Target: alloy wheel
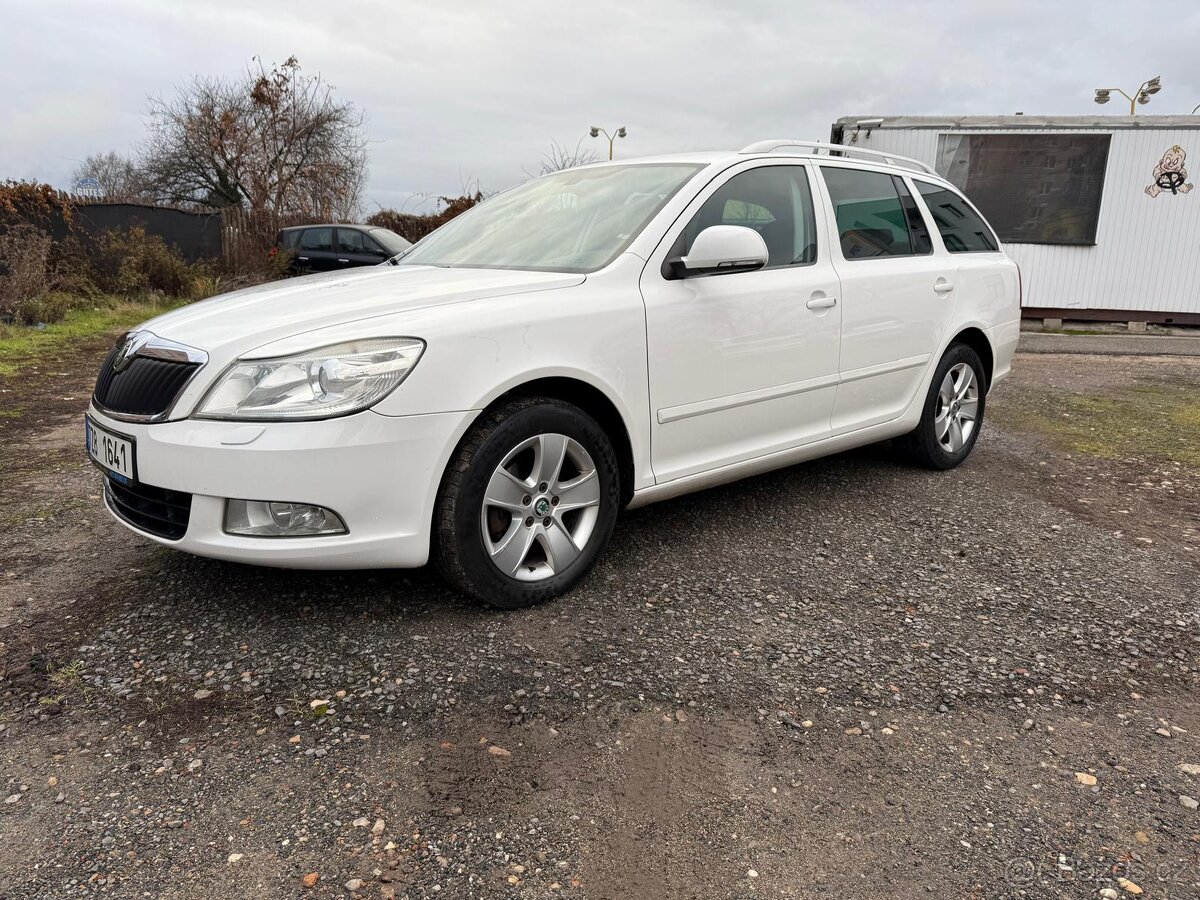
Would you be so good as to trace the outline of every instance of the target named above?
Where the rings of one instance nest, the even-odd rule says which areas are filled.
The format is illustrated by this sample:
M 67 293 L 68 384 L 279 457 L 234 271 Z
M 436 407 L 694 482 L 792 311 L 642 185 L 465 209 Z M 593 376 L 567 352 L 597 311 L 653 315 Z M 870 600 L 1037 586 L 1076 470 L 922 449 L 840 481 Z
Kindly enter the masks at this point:
M 480 523 L 484 546 L 490 560 L 505 575 L 521 581 L 539 581 L 564 572 L 585 549 L 595 528 L 600 508 L 600 478 L 591 456 L 580 442 L 561 434 L 539 434 L 523 441 L 507 453 L 489 479 L 482 505 Z
M 966 363 L 958 363 L 948 370 L 939 389 L 934 424 L 934 432 L 942 448 L 950 454 L 957 454 L 970 439 L 977 425 L 979 401 L 979 386 L 973 368 Z

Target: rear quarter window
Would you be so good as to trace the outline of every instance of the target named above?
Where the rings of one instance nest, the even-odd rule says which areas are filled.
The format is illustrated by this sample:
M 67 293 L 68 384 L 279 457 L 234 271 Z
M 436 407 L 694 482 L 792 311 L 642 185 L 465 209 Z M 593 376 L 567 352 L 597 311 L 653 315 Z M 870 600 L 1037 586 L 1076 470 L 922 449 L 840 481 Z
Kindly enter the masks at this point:
M 939 185 L 914 179 L 914 183 L 929 209 L 947 250 L 952 253 L 975 252 L 993 252 L 998 250 L 998 244 L 990 227 L 962 196 L 954 191 Z

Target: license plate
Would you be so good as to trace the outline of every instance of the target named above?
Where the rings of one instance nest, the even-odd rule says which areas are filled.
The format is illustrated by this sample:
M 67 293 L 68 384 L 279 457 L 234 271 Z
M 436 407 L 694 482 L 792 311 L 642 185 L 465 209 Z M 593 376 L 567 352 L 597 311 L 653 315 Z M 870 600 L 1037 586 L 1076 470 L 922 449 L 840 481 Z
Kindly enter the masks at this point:
M 100 427 L 85 416 L 85 436 L 87 451 L 93 461 L 115 480 L 124 484 L 132 484 L 136 479 L 136 446 L 132 439 L 116 435 Z

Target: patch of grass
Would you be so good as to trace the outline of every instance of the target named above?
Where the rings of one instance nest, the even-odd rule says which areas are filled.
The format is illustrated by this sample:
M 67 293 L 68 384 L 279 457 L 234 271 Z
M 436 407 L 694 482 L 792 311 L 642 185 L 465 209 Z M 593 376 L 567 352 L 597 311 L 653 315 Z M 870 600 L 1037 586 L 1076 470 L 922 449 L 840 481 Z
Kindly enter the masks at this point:
M 44 359 L 47 355 L 81 341 L 129 328 L 147 319 L 180 305 L 179 301 L 156 302 L 152 300 L 137 302 L 114 297 L 105 297 L 97 300 L 91 308 L 70 310 L 63 321 L 40 329 L 30 326 L 0 325 L 0 376 L 11 377 L 19 372 L 22 364 L 31 360 Z
M 1084 329 L 1066 328 L 1054 329 L 1044 328 L 1037 332 L 1033 333 L 1041 333 L 1063 335 L 1117 335 L 1122 333 L 1117 331 L 1108 331 L 1096 329 Z
M 76 659 L 60 666 L 51 672 L 49 676 L 51 682 L 60 687 L 77 685 L 81 680 L 84 669 L 84 661 Z
M 1000 424 L 1018 430 L 1044 434 L 1062 449 L 1109 459 L 1145 459 L 1176 463 L 1200 471 L 1200 388 L 1194 385 L 1144 385 L 1108 394 L 1090 395 L 1059 391 L 1045 391 L 1018 403 L 998 404 L 993 411 Z
M 57 692 L 39 697 L 38 703 L 50 711 L 58 710 L 69 700 L 85 704 L 89 704 L 94 690 L 85 683 L 83 677 L 85 670 L 83 661 L 77 659 L 57 666 L 51 666 L 47 674 L 48 680 Z

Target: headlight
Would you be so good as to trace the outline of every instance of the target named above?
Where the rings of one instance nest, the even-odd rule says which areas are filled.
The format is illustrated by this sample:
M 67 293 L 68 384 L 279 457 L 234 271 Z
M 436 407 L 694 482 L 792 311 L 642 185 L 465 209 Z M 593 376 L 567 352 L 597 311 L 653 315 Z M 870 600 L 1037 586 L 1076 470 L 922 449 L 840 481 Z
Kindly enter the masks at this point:
M 196 416 L 204 418 L 262 420 L 288 420 L 329 418 L 366 409 L 383 398 L 400 384 L 417 362 L 425 347 L 424 341 L 413 338 L 382 338 L 350 342 L 321 348 L 287 357 L 237 361 L 209 391 L 198 408 Z

